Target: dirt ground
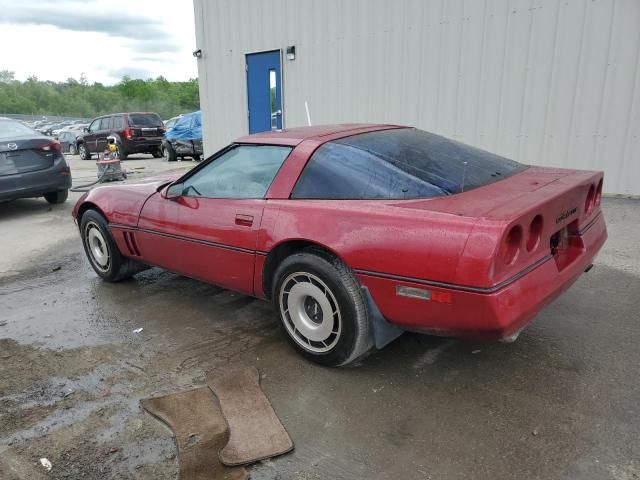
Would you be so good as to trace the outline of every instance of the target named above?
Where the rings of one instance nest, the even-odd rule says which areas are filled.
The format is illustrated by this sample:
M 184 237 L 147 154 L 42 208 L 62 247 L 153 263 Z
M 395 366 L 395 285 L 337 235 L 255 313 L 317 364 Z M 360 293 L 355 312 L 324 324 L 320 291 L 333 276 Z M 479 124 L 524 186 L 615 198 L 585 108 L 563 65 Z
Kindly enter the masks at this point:
M 610 238 L 593 269 L 543 312 L 514 344 L 480 343 L 407 334 L 353 367 L 328 370 L 305 361 L 288 346 L 269 304 L 153 268 L 117 285 L 99 281 L 86 260 L 70 213 L 76 194 L 66 204 L 52 207 L 40 198 L 0 205 L 0 479 L 176 479 L 178 468 L 175 447 L 170 431 L 139 408 L 140 399 L 203 384 L 206 372 L 232 365 L 255 365 L 261 373 L 262 385 L 295 443 L 294 452 L 250 467 L 253 480 L 296 479 L 597 479 L 630 480 L 640 478 L 640 253 L 640 201 L 605 198 L 604 203 Z M 144 157 L 124 162 L 139 177 L 171 168 L 189 168 L 191 162 L 172 164 Z M 75 157 L 71 161 L 74 176 L 89 179 L 94 173 L 93 162 L 82 162 Z M 48 474 L 38 461 L 45 456 L 54 466 Z

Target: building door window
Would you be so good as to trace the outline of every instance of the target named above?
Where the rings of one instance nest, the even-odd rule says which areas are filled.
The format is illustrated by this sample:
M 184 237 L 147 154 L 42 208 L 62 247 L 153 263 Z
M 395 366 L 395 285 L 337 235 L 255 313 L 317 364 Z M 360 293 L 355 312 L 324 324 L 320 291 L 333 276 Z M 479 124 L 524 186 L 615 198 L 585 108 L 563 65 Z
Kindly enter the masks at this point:
M 282 103 L 281 66 L 281 54 L 279 50 L 265 52 L 246 54 L 247 90 L 249 123 L 249 133 L 255 133 L 272 130 L 283 129 Z

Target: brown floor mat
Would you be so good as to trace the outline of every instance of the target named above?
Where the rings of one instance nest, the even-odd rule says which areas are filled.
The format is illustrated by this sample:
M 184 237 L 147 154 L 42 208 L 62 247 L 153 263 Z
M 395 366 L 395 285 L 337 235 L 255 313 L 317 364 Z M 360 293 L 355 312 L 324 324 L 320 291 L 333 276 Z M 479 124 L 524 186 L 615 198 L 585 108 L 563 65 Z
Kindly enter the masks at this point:
M 178 454 L 180 466 L 180 480 L 244 480 L 248 478 L 246 470 L 241 467 L 227 467 L 220 463 L 218 453 L 227 443 L 229 436 L 227 426 L 215 398 L 208 387 L 202 387 L 191 390 L 154 398 L 142 400 L 141 404 L 144 409 L 168 425 L 174 433 L 178 449 Z
M 269 401 L 260 387 L 259 373 L 255 367 L 248 367 L 239 369 L 232 369 L 221 372 L 210 373 L 207 378 L 207 383 L 218 398 L 222 411 L 230 430 L 229 442 L 220 453 L 220 460 L 227 465 L 239 465 L 252 463 L 267 458 L 283 454 L 293 449 L 293 444 L 291 439 L 278 418 Z

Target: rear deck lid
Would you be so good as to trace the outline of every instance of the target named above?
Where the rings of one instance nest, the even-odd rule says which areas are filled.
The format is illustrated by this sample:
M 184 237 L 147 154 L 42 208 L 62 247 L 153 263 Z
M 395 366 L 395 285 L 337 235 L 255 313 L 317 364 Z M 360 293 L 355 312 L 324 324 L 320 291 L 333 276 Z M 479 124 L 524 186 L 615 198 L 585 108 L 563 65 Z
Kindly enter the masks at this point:
M 562 212 L 576 208 L 576 214 L 580 210 L 579 205 L 583 205 L 590 188 L 594 183 L 597 185 L 602 176 L 600 172 L 572 170 L 532 166 L 527 169 L 510 177 L 476 189 L 454 195 L 426 200 L 399 202 L 396 206 L 434 211 L 468 217 L 507 221 L 517 218 L 527 211 L 538 209 L 544 206 L 551 216 L 557 211 L 559 217 Z
M 57 143 L 51 139 L 37 135 L 30 135 L 8 140 L 4 139 L 0 140 L 0 176 L 3 176 L 26 173 L 50 168 L 53 164 L 55 156 L 60 151 L 52 146 Z

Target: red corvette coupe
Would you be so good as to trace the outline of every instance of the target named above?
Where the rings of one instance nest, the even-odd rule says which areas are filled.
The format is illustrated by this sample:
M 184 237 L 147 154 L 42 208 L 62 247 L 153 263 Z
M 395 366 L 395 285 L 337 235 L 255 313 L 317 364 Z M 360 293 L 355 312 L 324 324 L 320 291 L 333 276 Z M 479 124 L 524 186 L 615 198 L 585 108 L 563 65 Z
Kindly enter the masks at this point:
M 380 348 L 405 330 L 438 334 L 512 339 L 543 308 L 587 270 L 608 236 L 600 206 L 603 173 L 528 166 L 415 128 L 386 125 L 340 125 L 302 128 L 251 135 L 237 140 L 182 176 L 168 175 L 133 184 L 97 187 L 81 197 L 73 210 L 85 250 L 95 272 L 107 282 L 126 279 L 150 264 L 275 303 L 288 339 L 305 357 L 326 365 L 349 364 L 374 346 Z

